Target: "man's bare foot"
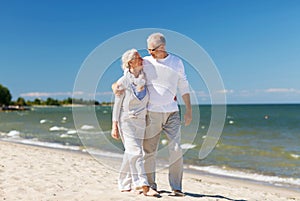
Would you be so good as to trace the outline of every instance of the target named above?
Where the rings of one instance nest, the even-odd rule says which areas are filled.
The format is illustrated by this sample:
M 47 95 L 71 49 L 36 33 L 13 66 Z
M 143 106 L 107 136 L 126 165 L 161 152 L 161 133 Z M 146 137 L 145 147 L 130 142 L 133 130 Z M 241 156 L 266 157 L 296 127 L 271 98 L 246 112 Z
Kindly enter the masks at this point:
M 143 189 L 143 194 L 146 196 L 157 196 L 160 194 L 158 192 L 148 186 L 144 186 L 142 187 Z
M 182 192 L 183 191 L 178 190 L 173 190 L 171 194 L 168 196 L 177 196 L 182 197 L 186 195 Z

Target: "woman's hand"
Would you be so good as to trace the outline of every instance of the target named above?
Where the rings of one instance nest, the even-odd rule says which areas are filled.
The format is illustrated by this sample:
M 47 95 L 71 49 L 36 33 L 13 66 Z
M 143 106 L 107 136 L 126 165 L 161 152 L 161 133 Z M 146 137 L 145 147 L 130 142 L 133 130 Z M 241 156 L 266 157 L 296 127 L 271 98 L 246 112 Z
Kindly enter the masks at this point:
M 120 138 L 119 132 L 118 129 L 117 122 L 113 122 L 112 131 L 111 130 L 111 135 L 114 139 L 119 140 Z

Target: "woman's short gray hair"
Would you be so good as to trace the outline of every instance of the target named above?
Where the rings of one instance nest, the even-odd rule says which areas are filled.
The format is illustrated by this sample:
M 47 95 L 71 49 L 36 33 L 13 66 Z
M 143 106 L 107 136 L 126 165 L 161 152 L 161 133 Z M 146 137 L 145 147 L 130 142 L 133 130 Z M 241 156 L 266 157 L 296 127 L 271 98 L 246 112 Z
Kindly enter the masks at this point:
M 135 58 L 135 53 L 139 52 L 135 49 L 129 49 L 131 50 L 127 50 L 124 54 L 123 52 L 122 59 L 122 69 L 125 70 L 125 69 L 130 67 L 129 65 L 129 61 L 130 61 Z
M 149 44 L 152 44 L 157 47 L 158 46 L 163 44 L 164 45 L 166 44 L 166 40 L 163 34 L 161 33 L 154 33 L 150 35 L 147 39 L 147 44 L 149 47 Z

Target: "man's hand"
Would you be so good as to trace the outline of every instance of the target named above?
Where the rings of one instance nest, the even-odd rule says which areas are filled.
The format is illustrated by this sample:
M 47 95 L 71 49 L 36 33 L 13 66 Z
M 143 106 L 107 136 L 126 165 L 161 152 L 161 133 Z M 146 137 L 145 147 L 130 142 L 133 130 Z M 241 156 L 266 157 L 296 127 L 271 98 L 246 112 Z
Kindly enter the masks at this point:
M 185 126 L 191 125 L 190 124 L 192 121 L 192 110 L 191 109 L 187 109 L 185 114 L 184 117 Z
M 187 92 L 187 94 L 184 94 L 182 97 L 186 107 L 186 111 L 184 116 L 185 126 L 191 125 L 190 124 L 192 120 L 192 109 L 190 100 L 190 96 Z
M 112 88 L 113 92 L 116 96 L 119 96 L 123 94 L 125 90 L 121 85 L 117 84 L 117 82 L 116 82 L 112 84 Z

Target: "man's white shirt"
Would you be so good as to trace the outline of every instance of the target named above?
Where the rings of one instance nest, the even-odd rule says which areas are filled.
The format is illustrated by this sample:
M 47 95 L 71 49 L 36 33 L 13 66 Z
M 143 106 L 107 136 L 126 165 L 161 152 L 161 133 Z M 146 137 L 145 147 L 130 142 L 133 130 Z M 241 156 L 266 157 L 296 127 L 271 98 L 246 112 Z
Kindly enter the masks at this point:
M 146 77 L 147 82 L 147 86 L 150 96 L 148 107 L 148 111 L 157 112 L 173 112 L 178 111 L 177 101 L 174 99 L 178 91 L 181 96 L 189 92 L 189 86 L 184 69 L 184 65 L 179 57 L 169 54 L 166 58 L 162 59 L 155 59 L 151 56 L 144 57 L 144 70 Z

